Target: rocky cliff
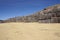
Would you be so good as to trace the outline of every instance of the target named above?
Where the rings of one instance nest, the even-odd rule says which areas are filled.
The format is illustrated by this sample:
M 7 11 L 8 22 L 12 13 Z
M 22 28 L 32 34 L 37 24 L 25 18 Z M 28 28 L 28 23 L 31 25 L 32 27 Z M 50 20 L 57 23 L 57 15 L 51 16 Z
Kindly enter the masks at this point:
M 34 22 L 47 23 L 60 23 L 60 4 L 52 6 L 50 6 L 34 14 L 29 15 L 25 16 L 19 17 L 10 18 L 6 20 L 3 21 L 6 22 Z

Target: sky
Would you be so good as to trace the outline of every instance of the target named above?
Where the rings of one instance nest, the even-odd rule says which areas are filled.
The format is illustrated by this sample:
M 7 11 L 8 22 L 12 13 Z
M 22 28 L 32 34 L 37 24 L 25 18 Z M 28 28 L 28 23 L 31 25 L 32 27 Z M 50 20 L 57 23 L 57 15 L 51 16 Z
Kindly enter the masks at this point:
M 56 4 L 60 4 L 60 0 L 0 0 L 0 20 L 4 20 L 10 18 L 17 16 L 23 16 L 31 14 L 39 11 L 49 6 L 56 5 Z

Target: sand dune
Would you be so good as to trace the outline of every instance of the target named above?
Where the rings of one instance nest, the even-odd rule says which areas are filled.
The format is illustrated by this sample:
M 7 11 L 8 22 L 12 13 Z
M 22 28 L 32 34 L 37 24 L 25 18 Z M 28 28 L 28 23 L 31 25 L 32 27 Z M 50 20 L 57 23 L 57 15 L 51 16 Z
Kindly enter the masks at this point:
M 40 23 L 42 24 L 38 23 L 3 23 L 5 24 L 0 24 L 0 40 L 60 40 L 60 24 L 47 24 L 49 23 L 45 24 Z

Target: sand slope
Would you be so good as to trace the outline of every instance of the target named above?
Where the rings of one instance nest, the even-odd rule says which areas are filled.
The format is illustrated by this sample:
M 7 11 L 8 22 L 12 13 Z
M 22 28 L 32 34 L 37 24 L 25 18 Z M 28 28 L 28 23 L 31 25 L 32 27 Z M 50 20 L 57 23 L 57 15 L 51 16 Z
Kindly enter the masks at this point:
M 3 23 L 5 24 L 0 24 L 0 40 L 60 40 L 60 24 L 46 24 L 32 23 Z

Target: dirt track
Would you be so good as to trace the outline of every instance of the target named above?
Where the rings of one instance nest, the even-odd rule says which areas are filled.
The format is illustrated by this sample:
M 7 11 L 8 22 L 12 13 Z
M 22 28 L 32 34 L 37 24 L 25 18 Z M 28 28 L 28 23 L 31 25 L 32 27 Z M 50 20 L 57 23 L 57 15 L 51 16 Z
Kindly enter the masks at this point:
M 60 24 L 46 24 L 32 23 L 3 23 L 5 24 L 0 24 L 0 40 L 60 40 Z

